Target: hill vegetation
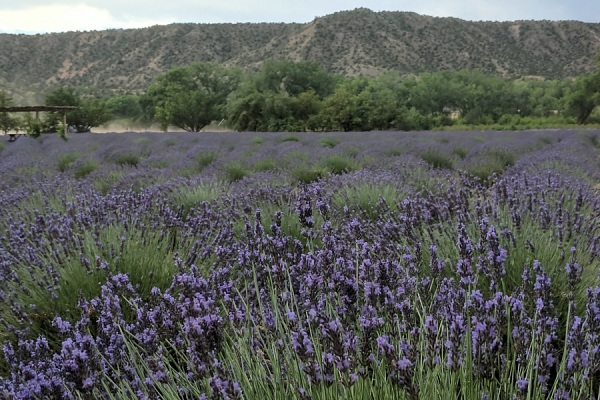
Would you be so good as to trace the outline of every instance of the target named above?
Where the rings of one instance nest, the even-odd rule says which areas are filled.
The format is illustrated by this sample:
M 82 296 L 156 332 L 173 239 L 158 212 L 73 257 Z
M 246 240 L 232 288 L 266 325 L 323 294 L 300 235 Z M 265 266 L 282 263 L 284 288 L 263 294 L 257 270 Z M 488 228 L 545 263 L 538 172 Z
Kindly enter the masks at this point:
M 115 94 L 103 97 L 60 86 L 45 96 L 45 105 L 75 105 L 76 109 L 66 114 L 71 130 L 86 132 L 109 121 L 123 119 L 166 131 L 171 127 L 197 132 L 210 126 L 241 131 L 311 131 L 315 132 L 336 131 L 463 129 L 519 129 L 567 127 L 577 124 L 598 124 L 600 120 L 600 57 L 597 69 L 574 80 L 511 80 L 475 70 L 442 71 L 406 77 L 395 71 L 385 72 L 375 77 L 347 77 L 329 72 L 315 62 L 302 62 L 266 60 L 257 72 L 245 73 L 236 67 L 224 67 L 216 63 L 196 63 L 172 68 L 164 74 L 158 75 L 143 94 Z M 55 112 L 46 113 L 41 120 L 28 115 L 20 119 L 12 115 L 9 107 L 14 100 L 6 91 L 0 90 L 0 130 L 6 133 L 21 130 L 35 136 L 45 133 L 66 131 Z
M 405 74 L 417 74 L 446 70 L 474 69 L 512 79 L 531 76 L 554 79 L 565 79 L 587 73 L 594 69 L 594 58 L 600 49 L 600 24 L 563 21 L 472 22 L 453 18 L 437 18 L 404 12 L 375 12 L 362 8 L 321 17 L 305 24 L 262 23 L 232 24 L 176 24 L 138 29 L 58 33 L 39 35 L 0 34 L 0 87 L 13 95 L 16 103 L 29 104 L 40 101 L 47 92 L 61 86 L 75 87 L 107 91 L 113 94 L 145 91 L 155 78 L 173 67 L 199 62 L 213 62 L 228 67 L 240 67 L 248 71 L 258 71 L 265 60 L 315 61 L 330 72 L 351 76 L 376 76 L 389 69 Z

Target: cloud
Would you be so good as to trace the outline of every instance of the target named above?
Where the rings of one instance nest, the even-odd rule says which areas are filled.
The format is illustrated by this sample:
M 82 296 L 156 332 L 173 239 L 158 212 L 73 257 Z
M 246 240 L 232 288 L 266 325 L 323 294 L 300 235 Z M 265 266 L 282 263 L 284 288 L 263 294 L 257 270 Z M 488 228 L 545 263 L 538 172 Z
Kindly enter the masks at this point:
M 108 9 L 82 4 L 60 4 L 58 5 L 44 5 L 0 11 L 0 30 L 7 32 L 35 33 L 54 32 L 102 30 L 112 28 L 137 28 L 170 22 L 168 20 L 143 18 L 120 19 L 114 16 Z
M 415 11 L 419 13 L 433 16 L 446 17 L 455 17 L 468 20 L 479 21 L 483 20 L 488 21 L 497 21 L 534 20 L 549 19 L 553 20 L 570 19 L 574 19 L 573 10 L 566 6 L 564 2 L 557 0 L 506 0 L 501 2 L 497 1 L 471 0 L 449 0 L 445 1 L 425 0 L 415 5 Z
M 600 3 L 596 0 L 573 0 L 568 3 L 562 0 L 421 0 L 417 2 L 406 0 L 395 1 L 387 0 L 305 0 L 301 2 L 291 2 L 287 0 L 231 0 L 225 1 L 203 0 L 54 0 L 20 0 L 11 2 L 5 1 L 0 7 L 0 31 L 11 32 L 50 32 L 74 30 L 97 30 L 111 28 L 134 28 L 180 22 L 202 23 L 269 22 L 308 22 L 317 17 L 365 6 L 375 11 L 409 11 L 421 14 L 442 17 L 453 17 L 470 20 L 482 20 L 505 21 L 525 19 L 571 19 L 589 22 L 600 21 Z

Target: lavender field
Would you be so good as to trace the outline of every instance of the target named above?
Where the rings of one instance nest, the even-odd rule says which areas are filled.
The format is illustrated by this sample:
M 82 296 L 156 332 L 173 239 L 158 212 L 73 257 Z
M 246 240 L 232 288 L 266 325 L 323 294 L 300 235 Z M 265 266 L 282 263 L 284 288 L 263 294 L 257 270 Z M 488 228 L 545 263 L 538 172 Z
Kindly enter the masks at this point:
M 600 130 L 548 130 L 511 132 L 233 133 L 122 133 L 70 135 L 68 142 L 53 134 L 9 143 L 0 136 L 0 320 L 0 398 L 15 399 L 416 399 L 445 398 L 478 399 L 600 399 Z

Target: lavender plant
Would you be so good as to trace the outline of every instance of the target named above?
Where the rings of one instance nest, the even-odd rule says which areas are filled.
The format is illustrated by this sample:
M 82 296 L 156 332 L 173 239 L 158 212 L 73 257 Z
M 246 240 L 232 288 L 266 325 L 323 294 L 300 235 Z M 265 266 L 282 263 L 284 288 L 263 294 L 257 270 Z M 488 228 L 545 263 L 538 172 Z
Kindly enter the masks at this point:
M 0 398 L 203 398 L 212 399 L 277 398 L 315 399 L 346 398 L 598 398 L 600 339 L 600 204 L 595 187 L 600 180 L 597 149 L 576 131 L 531 132 L 472 132 L 418 133 L 375 132 L 358 135 L 296 133 L 297 142 L 277 133 L 262 133 L 260 142 L 246 134 L 134 134 L 78 135 L 65 143 L 51 136 L 41 143 L 26 137 L 4 148 L 0 165 L 8 176 L 0 182 L 0 298 L 0 335 L 4 360 L 0 367 Z M 452 170 L 432 168 L 420 157 L 428 147 L 447 153 L 453 149 L 465 149 Z M 313 172 L 339 153 L 357 164 L 338 175 L 322 167 L 313 179 L 298 179 L 300 167 Z M 484 181 L 464 172 L 481 161 L 484 153 L 502 164 L 502 174 Z M 60 175 L 57 166 L 63 154 L 86 154 L 97 166 L 85 176 L 77 176 L 78 159 Z M 254 165 L 267 157 L 278 165 L 276 169 L 257 169 L 243 179 L 227 179 L 226 168 L 235 164 Z M 144 156 L 135 168 L 120 168 L 110 161 L 113 154 L 142 151 Z M 219 154 L 200 169 L 197 154 Z M 323 137 L 338 139 L 335 150 L 322 144 Z M 338 152 L 351 138 L 353 154 Z

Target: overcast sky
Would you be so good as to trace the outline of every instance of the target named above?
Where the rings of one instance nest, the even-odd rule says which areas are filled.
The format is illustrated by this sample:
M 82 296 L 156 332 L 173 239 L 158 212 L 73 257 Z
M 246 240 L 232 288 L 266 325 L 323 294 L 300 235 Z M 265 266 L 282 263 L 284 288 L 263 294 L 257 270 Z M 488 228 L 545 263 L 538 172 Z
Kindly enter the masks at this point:
M 159 0 L 3 0 L 0 5 L 0 33 L 36 33 L 99 30 L 111 28 L 135 28 L 179 22 L 205 23 L 268 22 L 309 22 L 315 18 L 339 11 L 350 10 L 359 7 L 365 7 L 375 11 L 411 11 L 421 14 L 444 17 L 455 17 L 467 20 L 485 20 L 502 21 L 525 20 L 577 20 L 587 22 L 600 22 L 600 0 L 594 0 L 388 0 L 362 1 L 318 0 L 293 1 L 289 0 Z

